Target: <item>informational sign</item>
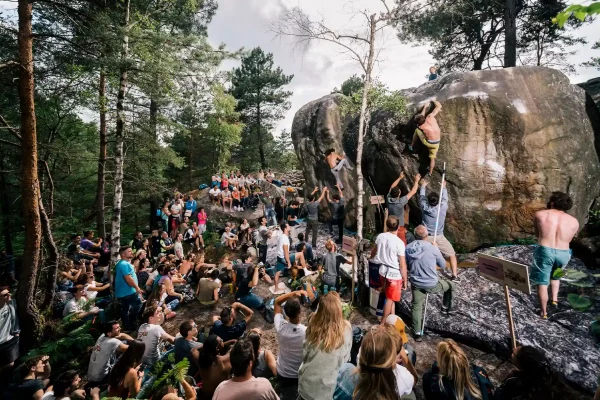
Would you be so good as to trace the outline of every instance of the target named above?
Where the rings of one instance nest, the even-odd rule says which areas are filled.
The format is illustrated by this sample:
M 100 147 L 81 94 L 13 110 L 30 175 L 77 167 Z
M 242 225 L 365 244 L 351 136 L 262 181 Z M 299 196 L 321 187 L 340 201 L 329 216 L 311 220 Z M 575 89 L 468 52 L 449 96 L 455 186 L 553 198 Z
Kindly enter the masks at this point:
M 342 249 L 345 252 L 352 255 L 356 255 L 357 242 L 354 238 L 347 236 L 343 236 Z
M 385 199 L 383 195 L 380 195 L 376 196 L 371 196 L 370 199 L 371 205 L 378 205 L 385 204 Z
M 527 294 L 531 294 L 531 290 L 529 281 L 528 268 L 526 265 L 521 264 L 489 255 L 482 254 L 478 254 L 478 263 L 480 273 L 490 280 L 495 282 L 523 292 Z

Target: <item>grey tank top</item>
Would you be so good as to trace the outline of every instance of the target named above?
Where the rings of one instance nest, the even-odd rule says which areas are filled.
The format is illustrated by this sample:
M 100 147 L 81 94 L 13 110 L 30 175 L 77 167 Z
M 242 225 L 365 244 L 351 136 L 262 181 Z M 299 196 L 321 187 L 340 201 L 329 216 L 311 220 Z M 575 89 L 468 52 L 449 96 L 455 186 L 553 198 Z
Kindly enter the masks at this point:
M 252 373 L 254 377 L 258 378 L 262 377 L 263 378 L 267 378 L 267 379 L 273 376 L 272 372 L 268 366 L 266 362 L 265 356 L 265 352 L 261 351 L 259 354 L 257 362 L 253 369 Z

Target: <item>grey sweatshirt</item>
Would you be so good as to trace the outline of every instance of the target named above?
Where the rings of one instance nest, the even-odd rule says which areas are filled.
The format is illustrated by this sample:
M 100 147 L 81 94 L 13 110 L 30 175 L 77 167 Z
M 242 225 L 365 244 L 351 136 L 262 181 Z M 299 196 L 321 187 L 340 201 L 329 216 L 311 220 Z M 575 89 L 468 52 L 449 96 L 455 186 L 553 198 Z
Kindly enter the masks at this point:
M 436 267 L 436 263 L 444 270 L 446 263 L 439 249 L 429 242 L 422 240 L 416 240 L 407 245 L 406 250 L 406 257 L 408 272 L 408 278 L 410 283 L 416 287 L 425 289 L 435 287 L 438 281 L 438 277 Z
M 440 201 L 435 207 L 430 206 L 426 194 L 426 188 L 421 186 L 419 196 L 419 203 L 422 210 L 422 222 L 427 228 L 429 235 L 433 236 L 435 232 L 435 227 L 438 209 L 438 207 L 441 207 L 438 227 L 437 231 L 437 235 L 443 235 L 446 215 L 448 207 L 448 196 L 446 187 L 443 189 Z

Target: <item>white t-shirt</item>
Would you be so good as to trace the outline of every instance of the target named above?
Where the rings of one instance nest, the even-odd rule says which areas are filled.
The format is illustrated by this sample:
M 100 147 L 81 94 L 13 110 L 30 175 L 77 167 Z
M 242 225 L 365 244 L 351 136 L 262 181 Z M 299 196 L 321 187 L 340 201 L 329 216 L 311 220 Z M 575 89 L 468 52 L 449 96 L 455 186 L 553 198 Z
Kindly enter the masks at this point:
M 161 336 L 165 334 L 164 329 L 160 325 L 144 323 L 140 327 L 138 331 L 138 335 L 137 339 L 139 339 L 143 341 L 145 345 L 145 352 L 141 362 L 148 364 L 152 364 L 157 361 L 160 356 L 158 346 L 159 345 Z
M 85 296 L 88 300 L 93 299 L 95 299 L 98 293 L 97 291 L 89 291 L 88 288 L 91 287 L 95 288 L 96 286 L 96 282 L 94 281 L 91 282 L 93 283 L 87 284 L 84 286 L 84 290 Z
M 177 258 L 177 259 L 181 260 L 184 258 L 184 254 L 183 247 L 181 242 L 175 242 L 174 245 L 174 251 Z
M 122 343 L 119 339 L 114 338 L 110 338 L 102 334 L 98 339 L 94 347 L 90 358 L 90 362 L 88 368 L 88 380 L 92 382 L 101 382 L 109 373 L 116 359 L 116 351 Z
M 214 195 L 212 196 L 216 196 L 219 195 L 221 192 L 221 190 L 216 187 L 213 187 L 213 188 L 209 190 L 209 194 Z
M 154 282 L 158 276 L 158 271 L 156 268 L 154 271 L 149 274 L 149 279 L 151 279 L 151 282 Z
M 78 301 L 74 298 L 73 298 L 67 302 L 63 310 L 63 317 L 67 317 L 69 315 L 73 313 L 78 313 L 83 311 L 83 304 L 84 306 L 86 300 L 82 298 Z
M 407 395 L 411 393 L 415 384 L 413 375 L 402 365 L 396 365 L 394 372 L 396 379 L 397 389 L 400 396 Z
M 392 280 L 397 280 L 402 279 L 398 257 L 405 257 L 405 246 L 401 239 L 394 233 L 387 232 L 379 235 L 376 240 L 377 250 L 377 254 L 372 260 L 373 263 L 382 264 L 379 271 L 380 275 Z
M 221 238 L 221 243 L 224 244 L 225 244 L 228 239 L 231 239 L 235 237 L 235 235 L 233 233 L 229 232 L 224 232 Z
M 295 325 L 285 320 L 282 314 L 276 314 L 274 317 L 274 323 L 276 331 L 279 348 L 279 353 L 277 359 L 277 371 L 280 376 L 287 378 L 298 378 L 298 371 L 303 360 L 303 344 L 306 332 L 306 326 L 302 324 Z
M 285 256 L 283 246 L 286 245 L 288 246 L 288 250 L 291 255 L 290 242 L 288 236 L 282 233 L 279 237 L 278 239 L 277 246 L 277 257 L 280 258 L 285 259 Z
M 172 205 L 171 206 L 171 210 L 172 216 L 178 216 L 181 212 L 182 207 L 180 204 L 176 203 Z

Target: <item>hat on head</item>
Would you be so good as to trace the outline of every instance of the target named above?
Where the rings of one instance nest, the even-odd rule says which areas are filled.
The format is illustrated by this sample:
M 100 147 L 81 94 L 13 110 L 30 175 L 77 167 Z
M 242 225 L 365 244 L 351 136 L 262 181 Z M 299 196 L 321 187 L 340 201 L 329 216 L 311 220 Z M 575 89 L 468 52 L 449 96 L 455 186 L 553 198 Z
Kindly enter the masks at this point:
M 405 323 L 403 321 L 399 316 L 392 314 L 387 317 L 385 322 L 395 327 L 395 328 L 401 336 L 403 343 L 407 343 L 408 342 L 408 338 L 405 331 L 406 327 Z

